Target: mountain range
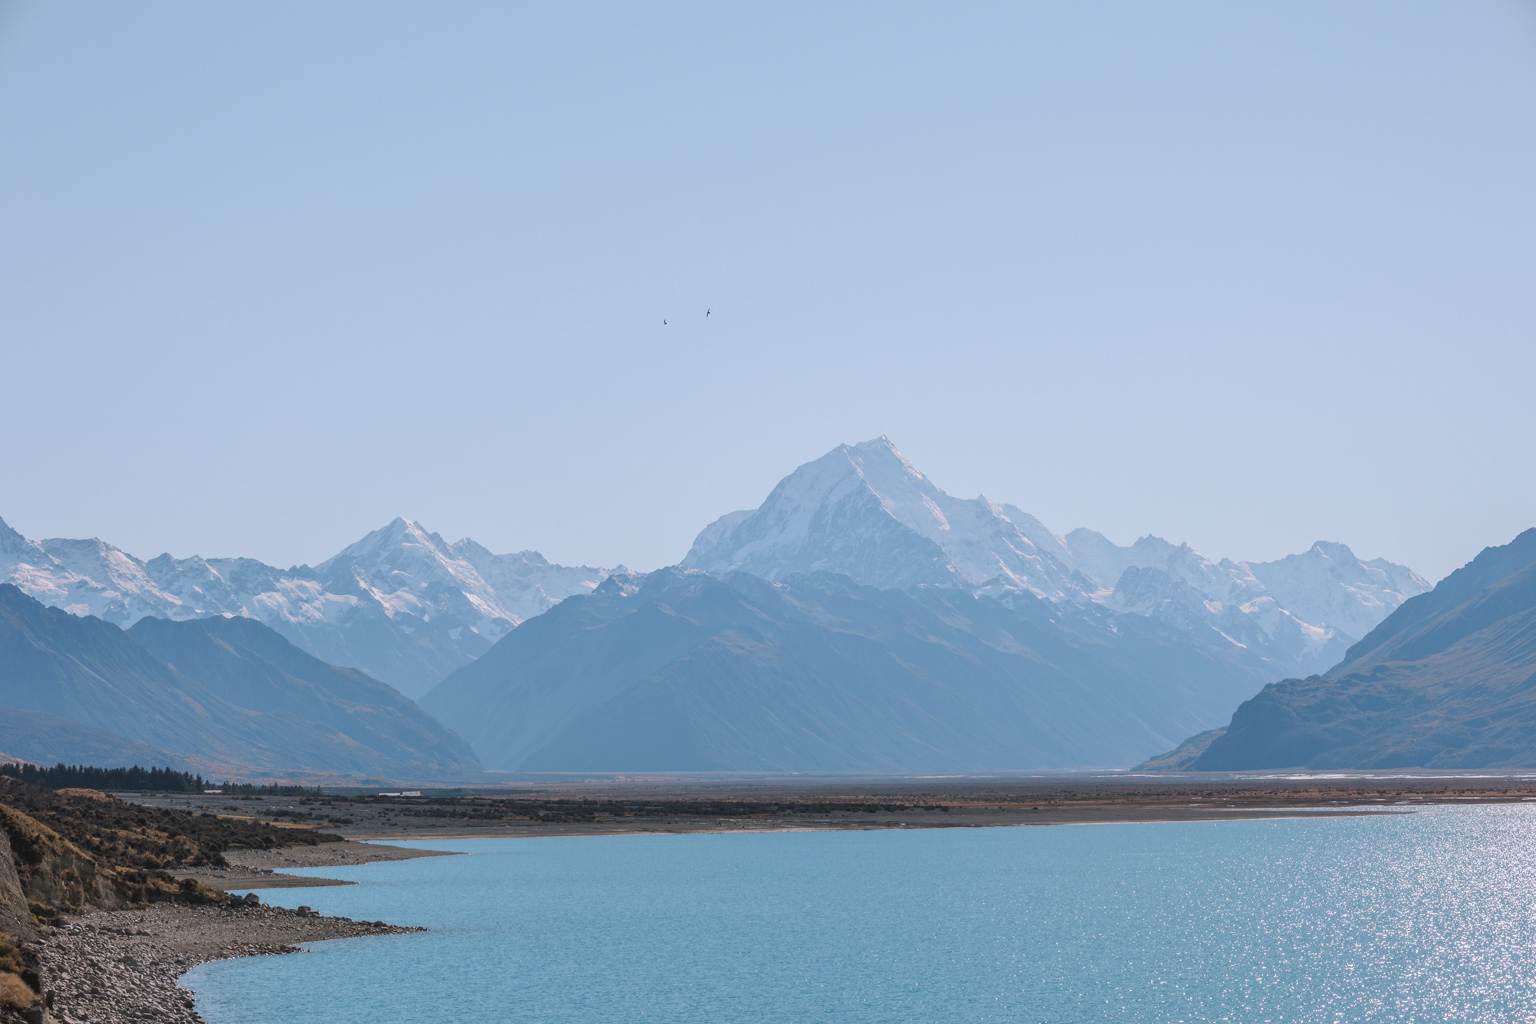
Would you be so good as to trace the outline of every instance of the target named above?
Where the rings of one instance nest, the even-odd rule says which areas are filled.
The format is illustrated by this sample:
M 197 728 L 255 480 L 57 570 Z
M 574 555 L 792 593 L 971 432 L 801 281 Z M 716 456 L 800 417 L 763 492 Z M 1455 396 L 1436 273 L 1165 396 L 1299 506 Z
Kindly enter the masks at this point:
M 526 770 L 940 771 L 1125 765 L 1224 715 L 1256 685 L 1226 647 L 1203 648 L 1163 622 L 1092 606 L 1063 618 L 1058 607 L 1025 591 L 993 596 L 955 587 L 873 588 L 842 575 L 817 573 L 770 581 L 741 571 L 721 576 L 674 568 L 640 576 L 612 576 L 590 594 L 574 597 L 510 633 L 479 660 L 455 673 L 423 699 L 423 706 L 468 739 L 487 767 Z
M 354 669 L 333 667 L 303 652 L 270 629 L 251 619 L 218 617 L 178 622 L 145 617 L 127 631 L 98 618 L 45 607 L 13 586 L 0 583 L 0 748 L 10 755 L 34 761 L 83 760 L 86 753 L 96 764 L 166 764 L 212 775 L 298 774 L 390 778 L 446 778 L 479 770 L 466 744 L 392 688 Z
M 82 626 L 27 611 L 26 671 L 0 665 L 0 750 L 117 750 L 116 760 L 161 751 L 202 770 L 220 764 L 385 774 L 390 743 L 402 743 L 401 775 L 451 774 L 478 759 L 488 768 L 586 770 L 946 770 L 1111 767 L 1133 763 L 1226 721 L 1236 706 L 1272 680 L 1321 672 L 1427 583 L 1407 568 L 1327 541 L 1275 562 L 1217 560 L 1152 535 L 1123 547 L 1086 528 L 1059 535 L 1024 510 L 984 498 L 958 499 L 938 488 L 885 438 L 837 448 L 784 477 L 757 508 L 728 514 L 702 529 L 680 565 L 648 574 L 554 565 L 532 552 L 498 556 L 470 540 L 453 541 L 399 518 L 317 565 L 280 569 L 245 558 L 136 558 L 100 540 L 29 540 L 0 522 L 0 577 L 37 601 L 75 614 Z M 396 740 L 349 732 L 387 706 Z M 466 739 L 472 752 L 403 697 L 383 699 L 388 682 Z M 71 643 L 96 652 L 95 661 L 72 658 Z M 363 748 L 349 763 L 340 750 L 350 742 Z
M 1187 743 L 1182 751 L 1158 760 L 1163 767 L 1197 770 L 1237 770 L 1287 768 L 1500 768 L 1536 766 L 1536 528 L 1499 547 L 1489 548 L 1427 593 L 1406 602 L 1349 650 L 1342 661 L 1324 674 L 1272 683 L 1239 707 L 1226 728 Z
M 423 706 L 467 738 L 487 767 L 682 770 L 957 770 L 1104 767 L 1133 763 L 1189 734 L 1218 725 L 1246 695 L 1295 669 L 1333 662 L 1363 631 L 1427 584 L 1408 569 L 1385 561 L 1361 562 L 1344 545 L 1319 543 L 1303 554 L 1271 563 L 1213 562 L 1187 547 L 1149 537 L 1123 548 L 1085 529 L 1058 537 L 1031 515 L 984 498 L 956 499 L 933 485 L 886 438 L 838 448 L 785 477 L 756 509 L 729 514 L 704 528 L 680 566 L 644 576 L 618 574 L 513 631 L 423 697 Z
M 1319 541 L 1305 552 L 1270 562 L 1212 561 L 1189 547 L 1149 535 L 1124 547 L 1087 528 L 1059 536 L 1028 512 L 984 497 L 960 500 L 939 489 L 884 437 L 854 445 L 843 445 L 794 471 L 775 486 L 759 508 L 724 515 L 701 532 L 681 565 L 716 573 L 743 571 L 769 579 L 810 572 L 835 572 L 872 587 L 899 588 L 925 584 L 1026 592 L 1067 605 L 1100 604 L 1123 612 L 1154 617 L 1190 632 L 1219 635 L 1257 659 L 1272 678 L 1322 670 L 1406 599 L 1428 589 L 1428 583 L 1408 568 L 1380 559 L 1361 561 L 1346 545 Z
M 607 574 L 603 569 L 554 565 L 533 551 L 497 555 L 470 539 L 450 543 L 414 522 L 397 518 L 318 565 L 279 569 L 250 558 L 175 558 L 165 553 L 145 562 L 99 539 L 27 539 L 0 520 L 0 578 L 46 604 L 127 627 L 148 616 L 177 621 L 217 615 L 243 616 L 262 622 L 314 656 L 332 664 L 358 668 L 414 697 L 453 670 L 475 659 L 514 626 L 573 594 L 589 591 Z

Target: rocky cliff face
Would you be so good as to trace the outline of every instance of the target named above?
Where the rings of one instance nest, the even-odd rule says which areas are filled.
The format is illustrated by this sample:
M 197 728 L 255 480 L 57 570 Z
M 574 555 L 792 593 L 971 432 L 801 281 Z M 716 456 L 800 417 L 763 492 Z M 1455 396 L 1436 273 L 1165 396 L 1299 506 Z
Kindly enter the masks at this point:
M 8 1024 L 13 1020 L 20 1021 L 19 1012 L 36 1002 L 39 986 L 35 968 L 23 951 L 23 944 L 35 938 L 36 933 L 31 912 L 20 881 L 7 832 L 0 828 L 0 1020 Z
M 32 817 L 0 803 L 0 1023 L 37 1021 L 41 987 L 34 950 L 29 945 L 39 934 L 34 922 L 38 913 L 120 906 L 125 901 L 111 873 L 101 871 L 93 859 Z
M 24 939 L 30 938 L 33 933 L 33 923 L 16 867 L 8 833 L 0 829 L 0 933 Z
M 28 904 L 61 912 L 77 912 L 93 909 L 112 909 L 147 895 L 142 878 L 103 868 L 86 852 L 31 816 L 12 807 L 0 805 L 0 831 L 6 835 L 20 892 Z

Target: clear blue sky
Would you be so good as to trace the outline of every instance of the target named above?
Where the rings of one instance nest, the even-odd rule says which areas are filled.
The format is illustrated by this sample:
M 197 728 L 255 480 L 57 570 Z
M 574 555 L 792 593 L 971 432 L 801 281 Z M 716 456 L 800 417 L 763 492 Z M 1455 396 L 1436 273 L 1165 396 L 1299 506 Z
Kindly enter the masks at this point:
M 1223 557 L 1273 557 L 1325 536 L 1438 576 L 1536 520 L 1536 8 L 1509 2 L 645 5 L 109 2 L 0 2 L 0 515 L 31 536 L 101 535 L 138 554 L 248 554 L 281 564 L 316 560 L 399 513 L 502 550 L 536 546 L 555 559 L 654 567 L 680 558 L 699 526 L 726 510 L 756 504 L 781 474 L 837 444 L 886 433 L 945 489 L 1021 504 L 1060 530 L 1088 524 L 1123 542 L 1152 531 Z

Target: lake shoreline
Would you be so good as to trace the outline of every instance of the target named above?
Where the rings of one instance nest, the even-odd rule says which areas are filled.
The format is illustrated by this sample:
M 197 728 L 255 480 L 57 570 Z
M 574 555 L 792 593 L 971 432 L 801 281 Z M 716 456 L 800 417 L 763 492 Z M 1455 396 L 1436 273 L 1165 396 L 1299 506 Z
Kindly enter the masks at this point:
M 158 904 L 139 909 L 97 912 L 74 916 L 44 935 L 38 945 L 40 964 L 46 976 L 51 1003 L 46 1020 L 90 1024 L 205 1024 L 196 1010 L 192 993 L 180 985 L 181 977 L 199 964 L 238 957 L 298 953 L 300 943 L 417 932 L 421 929 L 326 916 L 266 906 Z
M 718 819 L 654 822 L 612 822 L 596 824 L 500 825 L 471 830 L 424 829 L 352 836 L 358 841 L 370 844 L 440 840 L 565 838 L 614 836 L 715 835 L 773 833 L 1052 827 L 1086 825 L 1183 823 L 1247 820 L 1284 820 L 1412 812 L 1410 807 L 1355 806 L 1334 808 L 1308 807 L 1274 808 L 1220 808 L 1200 807 L 1151 809 L 1133 806 L 1007 813 L 948 811 L 936 815 L 904 815 L 901 820 L 807 822 L 803 820 Z M 434 855 L 434 851 L 422 851 L 418 855 Z
M 381 841 L 661 833 L 1039 825 L 1225 820 L 1400 809 L 1439 804 L 1536 801 L 1536 777 L 1211 777 L 1123 774 L 1098 776 L 789 778 L 640 776 L 531 781 L 484 789 L 427 791 L 411 796 L 311 792 L 303 795 L 129 794 L 126 799 L 150 806 L 278 822 L 292 828 L 316 829 L 351 839 Z M 262 871 L 282 865 L 259 863 Z
M 179 984 L 187 972 L 202 964 L 232 958 L 296 953 L 302 943 L 421 932 L 419 928 L 321 915 L 306 908 L 293 909 L 236 902 L 225 904 L 158 903 L 143 907 L 73 915 L 43 933 L 36 947 L 51 999 L 47 1020 L 87 1024 L 203 1024 L 191 992 Z M 334 867 L 451 855 L 447 852 L 347 841 L 259 850 L 228 850 L 229 867 L 196 869 L 177 873 L 212 888 L 227 890 L 347 885 L 349 881 L 282 874 L 284 868 Z
M 268 906 L 196 906 L 161 904 L 142 909 L 99 912 L 74 917 L 45 937 L 40 947 L 54 997 L 51 1018 L 100 1024 L 204 1024 L 190 991 L 179 983 L 188 972 L 204 963 L 231 958 L 295 953 L 303 943 L 421 931 L 380 921 L 366 922 Z M 965 815 L 944 821 L 869 824 L 765 825 L 760 822 L 722 820 L 686 825 L 678 823 L 578 828 L 567 826 L 489 828 L 461 835 L 425 828 L 391 836 L 355 837 L 343 842 L 228 852 L 229 867 L 180 873 L 211 887 L 229 890 L 313 887 L 357 884 L 349 880 L 287 874 L 285 869 L 335 867 L 454 855 L 460 852 L 391 846 L 384 839 L 411 841 L 639 835 L 680 835 L 1016 827 L 1276 819 L 1383 813 L 1376 810 L 1166 808 L 1160 814 L 1127 816 L 1119 809 L 1104 808 L 1092 813 L 1059 814 L 1022 821 L 979 820 Z
M 1110 805 L 1013 814 L 982 811 L 945 811 L 939 819 L 931 815 L 905 815 L 908 820 L 807 822 L 717 818 L 679 821 L 585 823 L 505 824 L 468 831 L 426 827 L 389 833 L 350 835 L 344 842 L 289 846 L 265 850 L 233 850 L 226 852 L 227 867 L 204 867 L 176 872 L 174 876 L 226 891 L 356 885 L 353 880 L 291 874 L 288 869 L 337 867 L 429 857 L 456 856 L 459 852 L 395 846 L 391 843 L 496 839 L 568 838 L 589 836 L 731 834 L 961 828 L 1037 827 L 1106 824 L 1132 824 L 1324 817 L 1403 812 L 1410 808 L 1368 807 L 1312 808 L 1213 807 L 1157 808 Z
M 54 999 L 49 1019 L 97 1024 L 206 1024 L 182 978 L 196 966 L 218 960 L 299 952 L 301 943 L 418 932 L 422 929 L 265 906 L 197 906 L 161 904 L 142 909 L 98 912 L 73 917 L 44 937 L 39 947 Z M 460 852 L 391 846 L 385 838 L 409 841 L 636 835 L 741 834 L 772 832 L 864 831 L 1240 820 L 1335 816 L 1380 811 L 1237 808 L 1218 813 L 1210 808 L 1165 809 L 1157 815 L 1131 817 L 1108 808 L 1092 813 L 1059 814 L 1027 821 L 1002 821 L 964 816 L 933 822 L 764 826 L 762 822 L 722 820 L 686 825 L 675 822 L 603 827 L 502 827 L 453 836 L 441 830 L 419 829 L 388 837 L 354 837 L 342 842 L 228 852 L 229 867 L 180 873 L 212 887 L 228 890 L 348 885 L 353 881 L 287 874 L 285 869 L 336 867 L 453 855 Z
M 418 1017 L 430 1007 L 457 1007 L 469 1019 L 496 1019 L 485 1012 L 529 984 L 463 989 L 483 949 L 513 949 L 526 977 L 547 979 L 546 968 L 574 973 L 532 987 L 543 992 L 529 1003 L 556 1018 L 583 971 L 561 953 L 597 920 L 617 928 L 615 964 L 652 972 L 651 940 L 678 946 L 658 962 L 685 964 L 719 1005 L 735 1005 L 736 989 L 705 983 L 717 961 L 686 938 L 703 926 L 724 928 L 733 948 L 755 948 L 764 962 L 789 934 L 832 956 L 866 941 L 847 921 L 867 923 L 870 961 L 881 964 L 911 943 L 880 944 L 906 917 L 908 900 L 935 916 L 926 929 L 950 941 L 1004 915 L 1011 922 L 996 930 L 1000 971 L 1039 944 L 1013 939 L 1021 922 L 1072 931 L 1079 912 L 1100 915 L 1076 939 L 1091 938 L 1113 922 L 1128 962 L 1151 963 L 1161 954 L 1165 927 L 1176 926 L 1204 952 L 1197 958 L 1175 956 L 1166 967 L 1198 974 L 1216 946 L 1206 946 L 1210 913 L 1248 913 L 1259 937 L 1282 906 L 1296 908 L 1326 932 L 1333 899 L 1375 910 L 1376 872 L 1397 884 L 1399 901 L 1412 897 L 1415 873 L 1386 869 L 1412 863 L 1417 836 L 1434 848 L 1463 849 L 1465 835 L 1498 836 L 1501 850 L 1536 827 L 1530 807 L 1467 806 L 1459 801 L 1427 814 L 1327 812 L 1349 816 L 1333 826 L 1252 816 L 1221 819 L 1260 824 L 1181 829 L 1182 821 L 1144 829 L 1022 828 L 912 829 L 880 839 L 846 828 L 790 840 L 779 829 L 718 831 L 636 842 L 537 844 L 501 841 L 483 844 L 441 841 L 439 848 L 478 855 L 418 862 L 385 872 L 345 871 L 365 888 L 339 889 L 316 903 L 329 913 L 425 924 L 430 933 L 411 941 L 326 945 L 301 962 L 218 966 L 185 978 L 212 1024 L 263 1024 L 324 1011 L 329 993 L 357 984 L 356 1001 L 338 1020 L 389 1020 L 394 979 L 419 970 L 437 989 L 404 982 L 400 996 Z M 1475 918 L 1483 913 L 1475 855 L 1443 894 Z M 829 1000 L 796 1005 L 843 1007 L 834 971 L 809 988 Z M 705 910 L 678 924 L 696 884 Z M 886 993 L 910 971 L 900 968 L 865 994 Z M 675 979 L 654 984 L 662 1005 L 679 991 Z M 1277 989 L 1246 1008 L 1255 1010 L 1292 997 Z M 744 901 L 739 919 L 713 901 L 727 896 Z M 1232 998 L 1231 984 L 1203 990 L 1210 1001 Z M 312 899 L 302 890 L 273 897 L 285 906 Z M 1040 975 L 1056 979 L 1071 955 Z M 1070 984 L 1059 993 L 1071 1006 L 1079 993 Z M 1248 964 L 1230 974 L 1235 985 L 1255 966 Z M 629 998 L 622 985 L 600 999 Z M 1334 871 L 1336 849 L 1349 869 Z M 1198 1012 L 1176 1019 L 1209 1019 Z
M 286 873 L 288 869 L 338 867 L 439 856 L 452 856 L 452 852 L 415 849 L 349 839 L 345 841 L 259 850 L 238 849 L 225 852 L 226 867 L 206 867 L 176 872 L 176 878 L 189 878 L 212 888 L 227 890 L 321 887 L 356 884 L 349 880 Z
M 419 824 L 394 820 L 395 828 L 345 828 L 346 841 L 227 852 L 228 867 L 181 872 L 213 888 L 232 890 L 348 885 L 350 881 L 285 873 L 294 868 L 311 869 L 457 854 L 451 851 L 389 845 L 391 841 L 411 841 L 638 835 L 718 835 L 775 832 L 878 831 L 1271 820 L 1396 815 L 1426 806 L 1523 802 L 1531 799 L 1530 791 L 1473 792 L 1425 787 L 1396 787 L 1390 793 L 1373 786 L 1342 792 L 1334 789 L 1255 793 L 1252 787 L 1206 789 L 1200 794 L 1143 793 L 1131 797 L 1094 791 L 1012 794 L 1013 799 L 913 799 L 906 794 L 898 807 L 859 804 L 860 796 L 844 794 L 845 805 L 818 792 L 814 814 L 803 801 L 758 808 L 739 815 L 719 813 L 720 809 L 669 804 L 604 820 L 492 821 L 470 827 L 449 818 L 424 816 Z M 363 922 L 271 907 L 207 907 L 161 904 L 140 910 L 94 913 L 72 918 L 43 941 L 45 963 L 61 977 L 50 1019 L 105 1024 L 200 1024 L 191 993 L 178 982 L 194 966 L 214 960 L 295 952 L 301 943 L 419 931 L 381 922 Z

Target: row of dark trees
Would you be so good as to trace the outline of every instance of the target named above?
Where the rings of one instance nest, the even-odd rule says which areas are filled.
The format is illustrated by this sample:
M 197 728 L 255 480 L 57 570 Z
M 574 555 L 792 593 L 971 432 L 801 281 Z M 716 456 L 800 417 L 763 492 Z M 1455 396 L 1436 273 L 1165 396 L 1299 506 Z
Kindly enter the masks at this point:
M 107 768 L 59 763 L 50 768 L 29 764 L 0 764 L 0 776 L 51 789 L 86 788 L 109 791 L 129 791 L 199 793 L 209 789 L 218 789 L 228 794 L 297 795 L 316 791 L 301 786 L 269 784 L 233 783 L 215 783 L 197 774 L 179 771 L 168 767 L 145 767 Z

